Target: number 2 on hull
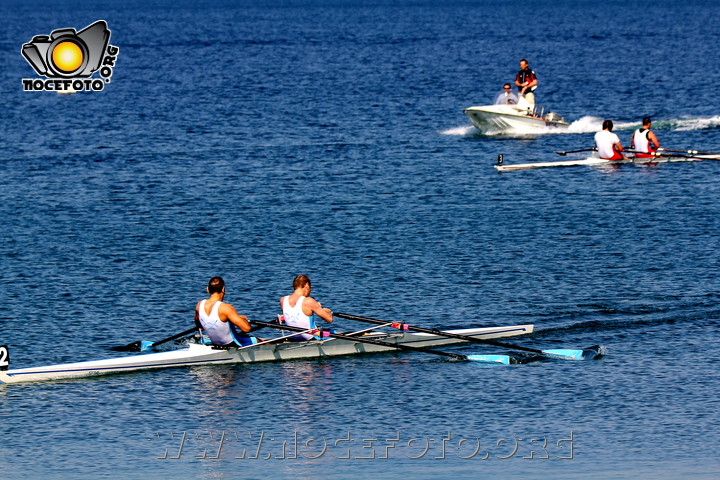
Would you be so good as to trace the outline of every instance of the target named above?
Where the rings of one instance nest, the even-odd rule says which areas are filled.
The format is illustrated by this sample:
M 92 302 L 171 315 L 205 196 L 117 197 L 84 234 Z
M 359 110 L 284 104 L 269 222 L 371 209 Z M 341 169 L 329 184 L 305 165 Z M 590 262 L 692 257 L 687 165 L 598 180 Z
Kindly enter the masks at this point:
M 8 347 L 4 345 L 0 345 L 0 371 L 3 371 L 8 369 L 9 363 L 9 352 Z

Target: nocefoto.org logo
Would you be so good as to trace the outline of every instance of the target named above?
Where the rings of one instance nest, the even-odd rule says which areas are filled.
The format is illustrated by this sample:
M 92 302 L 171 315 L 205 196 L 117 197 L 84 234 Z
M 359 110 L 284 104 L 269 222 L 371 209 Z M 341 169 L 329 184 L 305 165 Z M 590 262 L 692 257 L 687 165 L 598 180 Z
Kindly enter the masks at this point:
M 104 83 L 109 83 L 120 48 L 109 45 L 111 31 L 107 27 L 107 23 L 101 19 L 78 32 L 73 28 L 56 29 L 48 35 L 38 35 L 22 46 L 21 53 L 37 73 L 47 79 L 22 79 L 23 91 L 100 91 L 104 89 Z M 102 79 L 90 77 L 98 70 Z

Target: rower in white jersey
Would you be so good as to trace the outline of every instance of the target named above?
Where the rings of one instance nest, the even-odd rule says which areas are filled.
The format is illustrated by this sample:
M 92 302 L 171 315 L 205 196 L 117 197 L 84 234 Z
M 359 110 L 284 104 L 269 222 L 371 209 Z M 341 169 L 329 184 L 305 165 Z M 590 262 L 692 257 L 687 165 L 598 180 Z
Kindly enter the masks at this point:
M 213 345 L 226 346 L 243 346 L 257 343 L 257 338 L 245 334 L 251 331 L 251 326 L 246 316 L 239 315 L 233 306 L 222 301 L 225 295 L 225 287 L 224 280 L 220 277 L 213 277 L 208 284 L 207 291 L 210 295 L 210 298 L 197 303 L 195 311 L 195 322 L 199 329 L 209 338 Z
M 331 324 L 333 318 L 331 310 L 327 308 L 323 308 L 321 304 L 309 296 L 311 291 L 311 283 L 309 278 L 305 275 L 298 275 L 293 282 L 294 293 L 290 295 L 280 298 L 280 307 L 283 313 L 284 320 L 286 325 L 308 329 L 316 327 L 314 316 L 316 315 Z M 292 337 L 293 340 L 310 340 L 314 338 L 311 334 L 302 333 Z
M 661 146 L 655 134 L 650 130 L 651 126 L 651 121 L 649 117 L 644 117 L 642 121 L 642 127 L 634 132 L 631 138 L 630 144 L 630 148 L 636 150 L 636 158 L 646 158 L 653 157 L 652 153 L 656 151 Z
M 617 135 L 612 133 L 613 123 L 610 119 L 604 121 L 602 126 L 603 130 L 596 133 L 594 138 L 598 155 L 601 159 L 614 160 L 619 160 L 626 159 L 622 152 L 623 152 L 623 148 Z

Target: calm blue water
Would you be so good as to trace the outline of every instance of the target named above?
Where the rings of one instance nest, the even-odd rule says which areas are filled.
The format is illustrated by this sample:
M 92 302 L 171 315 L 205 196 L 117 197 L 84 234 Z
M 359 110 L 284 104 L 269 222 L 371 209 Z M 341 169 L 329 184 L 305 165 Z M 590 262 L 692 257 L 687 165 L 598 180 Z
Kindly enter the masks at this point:
M 607 356 L 591 362 L 552 362 L 495 369 L 416 354 L 394 354 L 277 364 L 200 367 L 52 383 L 0 386 L 0 477 L 5 479 L 244 478 L 716 478 L 720 468 L 715 440 L 720 433 L 719 323 L 720 315 L 720 162 L 643 167 L 550 169 L 499 174 L 491 167 L 500 152 L 508 163 L 559 160 L 553 151 L 587 148 L 604 118 L 613 118 L 624 144 L 643 115 L 653 115 L 655 131 L 665 147 L 720 152 L 720 114 L 713 74 L 718 57 L 720 7 L 714 2 L 644 2 L 357 2 L 108 1 L 101 8 L 77 1 L 10 2 L 0 6 L 5 28 L 0 31 L 0 343 L 10 345 L 14 368 L 115 356 L 109 347 L 139 340 L 157 340 L 191 327 L 193 309 L 211 275 L 226 277 L 229 301 L 252 319 L 269 320 L 296 273 L 307 273 L 313 280 L 313 295 L 334 310 L 387 319 L 406 319 L 425 326 L 463 327 L 535 323 L 536 334 L 514 342 L 539 348 L 605 345 Z M 65 27 L 81 28 L 106 19 L 120 53 L 112 79 L 103 92 L 66 95 L 22 91 L 21 79 L 36 77 L 19 50 L 32 37 Z M 461 110 L 488 102 L 504 82 L 511 81 L 523 56 L 539 75 L 538 102 L 565 116 L 572 124 L 569 134 L 506 137 L 477 135 Z M 503 352 L 470 345 L 451 349 L 463 353 Z M 338 319 L 342 329 L 363 328 Z

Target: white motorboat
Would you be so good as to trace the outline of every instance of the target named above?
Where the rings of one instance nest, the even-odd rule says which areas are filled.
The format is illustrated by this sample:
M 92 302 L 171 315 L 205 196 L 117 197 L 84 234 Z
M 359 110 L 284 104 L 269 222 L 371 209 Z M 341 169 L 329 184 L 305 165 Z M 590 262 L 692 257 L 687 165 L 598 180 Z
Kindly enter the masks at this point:
M 468 107 L 464 112 L 476 128 L 483 134 L 521 134 L 544 133 L 548 131 L 567 129 L 569 125 L 561 115 L 551 112 L 545 114 L 544 107 L 530 105 L 521 98 L 517 105 L 505 104 Z

